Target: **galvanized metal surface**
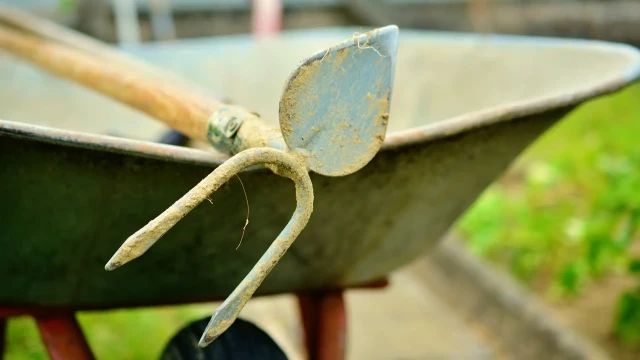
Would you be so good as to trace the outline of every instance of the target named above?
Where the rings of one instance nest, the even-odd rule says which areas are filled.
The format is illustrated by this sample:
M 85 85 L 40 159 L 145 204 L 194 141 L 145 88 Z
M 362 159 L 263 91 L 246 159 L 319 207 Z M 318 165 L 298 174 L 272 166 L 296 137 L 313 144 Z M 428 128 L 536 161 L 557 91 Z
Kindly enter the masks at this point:
M 1 209 L 3 257 L 0 269 L 6 276 L 0 296 L 2 305 L 23 304 L 93 306 L 135 304 L 225 296 L 233 290 L 289 219 L 294 203 L 293 191 L 287 181 L 262 171 L 252 171 L 241 175 L 252 206 L 251 226 L 247 227 L 243 246 L 236 250 L 246 213 L 241 187 L 233 185 L 211 197 L 213 204 L 204 202 L 163 236 L 163 241 L 135 262 L 114 272 L 104 272 L 103 265 L 123 240 L 171 204 L 209 172 L 211 168 L 127 155 L 35 142 L 31 139 L 7 138 L 0 141 L 3 180 L 2 197 L 10 205 Z M 508 123 L 457 141 L 435 142 L 428 146 L 380 153 L 369 166 L 346 178 L 311 177 L 315 188 L 314 217 L 256 293 L 272 293 L 358 283 L 365 279 L 380 277 L 429 249 L 449 224 L 506 165 L 513 155 L 557 118 L 553 117 L 520 122 L 515 125 Z M 464 170 L 458 167 L 477 152 L 496 158 L 468 164 Z M 445 201 L 446 192 L 457 193 L 456 199 Z M 457 174 L 463 178 L 453 183 L 450 177 Z M 416 168 L 430 168 L 429 172 L 415 172 Z M 433 190 L 425 191 L 424 184 L 429 184 Z
M 426 252 L 496 176 L 500 174 L 521 150 L 574 106 L 595 96 L 614 91 L 638 77 L 640 55 L 630 48 L 596 43 L 537 41 L 529 39 L 483 38 L 404 32 L 399 51 L 395 96 L 389 127 L 406 131 L 389 134 L 381 152 L 365 167 L 350 176 L 336 178 L 312 175 L 315 191 L 314 215 L 301 235 L 256 293 L 271 293 L 359 283 L 384 275 Z M 23 304 L 90 306 L 132 304 L 226 296 L 239 282 L 287 222 L 294 207 L 294 194 L 287 181 L 260 170 L 249 170 L 241 174 L 251 205 L 251 221 L 242 246 L 235 251 L 245 220 L 246 208 L 241 186 L 228 185 L 199 206 L 165 235 L 163 241 L 134 263 L 110 274 L 101 267 L 121 241 L 178 199 L 216 166 L 224 157 L 188 149 L 93 136 L 77 135 L 3 122 L 0 154 L 2 183 L 0 197 L 9 205 L 0 208 L 0 221 L 3 227 L 0 274 L 9 274 L 0 293 L 0 305 Z M 270 89 L 283 83 L 289 63 L 312 47 L 321 48 L 354 32 L 354 28 L 289 34 L 267 44 L 249 46 L 250 39 L 237 37 L 140 47 L 135 53 L 216 89 L 235 77 L 242 85 L 227 89 L 240 103 L 274 111 Z M 98 133 L 119 129 L 124 136 L 150 135 L 147 118 L 66 82 L 51 78 L 3 54 L 0 63 L 5 81 L 0 100 L 0 118 Z M 454 81 L 458 71 L 476 73 L 475 83 L 462 83 Z M 458 56 L 467 53 L 476 55 L 464 68 Z M 421 95 L 434 99 L 429 108 L 421 108 Z M 441 69 L 422 73 L 418 83 L 416 69 Z M 264 73 L 265 63 L 278 65 Z M 251 82 L 269 80 L 258 88 Z M 215 71 L 216 67 L 226 67 L 226 72 Z M 289 54 L 288 59 L 274 54 Z

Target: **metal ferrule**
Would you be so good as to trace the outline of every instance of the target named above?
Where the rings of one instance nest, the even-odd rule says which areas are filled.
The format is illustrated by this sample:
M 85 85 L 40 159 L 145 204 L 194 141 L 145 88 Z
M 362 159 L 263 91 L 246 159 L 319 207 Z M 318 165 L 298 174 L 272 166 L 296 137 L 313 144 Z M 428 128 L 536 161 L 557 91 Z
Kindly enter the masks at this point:
M 268 147 L 283 150 L 287 148 L 282 137 L 279 129 L 271 127 L 263 122 L 258 115 L 241 107 L 232 105 L 222 107 L 210 116 L 207 131 L 207 138 L 210 144 L 218 150 L 224 153 L 233 155 L 252 147 Z M 239 130 L 244 126 L 243 132 Z

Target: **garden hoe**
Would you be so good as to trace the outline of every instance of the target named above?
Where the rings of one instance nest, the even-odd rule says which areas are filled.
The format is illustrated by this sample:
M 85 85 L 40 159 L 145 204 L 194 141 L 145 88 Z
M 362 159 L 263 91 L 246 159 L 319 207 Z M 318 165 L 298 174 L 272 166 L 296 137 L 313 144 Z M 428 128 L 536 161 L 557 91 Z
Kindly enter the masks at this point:
M 52 30 L 31 21 L 13 21 L 5 9 L 0 9 L 0 46 L 36 64 L 54 74 L 68 78 L 140 110 L 193 139 L 205 140 L 217 149 L 232 156 L 169 208 L 127 239 L 108 262 L 105 269 L 113 270 L 140 256 L 179 221 L 232 177 L 244 169 L 256 165 L 264 165 L 276 174 L 289 178 L 295 183 L 297 206 L 289 222 L 258 262 L 213 315 L 200 341 L 200 346 L 206 346 L 231 326 L 247 302 L 307 224 L 313 208 L 313 191 L 309 170 L 327 176 L 345 176 L 362 169 L 376 154 L 384 141 L 389 116 L 397 50 L 398 30 L 397 26 L 388 26 L 364 33 L 355 33 L 351 38 L 319 51 L 300 63 L 286 80 L 279 105 L 279 129 L 269 127 L 255 114 L 241 107 L 220 102 L 195 87 L 145 63 L 130 59 L 90 38 L 74 39 L 71 32 L 60 27 Z

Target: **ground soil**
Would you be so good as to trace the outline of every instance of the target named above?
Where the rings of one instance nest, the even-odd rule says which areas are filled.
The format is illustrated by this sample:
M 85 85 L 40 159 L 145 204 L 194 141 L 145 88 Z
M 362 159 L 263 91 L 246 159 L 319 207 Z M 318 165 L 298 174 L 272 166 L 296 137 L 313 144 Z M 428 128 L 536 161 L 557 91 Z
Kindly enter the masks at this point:
M 630 279 L 623 276 L 613 276 L 588 290 L 579 298 L 570 302 L 548 302 L 553 312 L 566 324 L 577 330 L 589 339 L 597 343 L 609 353 L 613 359 L 624 360 L 634 360 L 640 358 L 640 348 L 633 349 L 622 344 L 614 338 L 611 331 L 616 302 L 620 293 L 631 285 Z
M 640 359 L 640 346 L 632 348 L 619 342 L 612 334 L 614 316 L 618 299 L 621 293 L 636 285 L 636 280 L 625 274 L 614 274 L 590 286 L 577 298 L 570 301 L 546 300 L 553 314 L 564 324 L 574 329 L 590 340 L 596 343 L 609 353 L 613 360 L 635 360 Z M 636 246 L 634 252 L 640 254 L 640 246 Z

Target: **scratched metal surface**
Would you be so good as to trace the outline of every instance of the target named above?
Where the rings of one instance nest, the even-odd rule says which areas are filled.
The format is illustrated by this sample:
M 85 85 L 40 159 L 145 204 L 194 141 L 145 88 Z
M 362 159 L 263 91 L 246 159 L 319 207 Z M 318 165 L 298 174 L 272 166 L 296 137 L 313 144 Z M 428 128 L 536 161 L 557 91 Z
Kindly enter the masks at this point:
M 162 146 L 148 142 L 159 137 L 164 128 L 145 116 L 67 82 L 54 79 L 0 52 L 0 119 L 57 127 L 57 131 L 0 121 L 0 197 L 3 205 L 0 209 L 0 305 L 118 306 L 227 297 L 288 221 L 295 206 L 294 189 L 288 180 L 258 169 L 241 174 L 251 204 L 251 218 L 241 247 L 236 251 L 247 211 L 240 182 L 232 181 L 182 220 L 140 259 L 114 272 L 105 272 L 103 266 L 123 240 L 161 212 L 212 170 L 225 157 L 192 149 Z M 414 32 L 402 31 L 388 134 L 382 151 L 363 169 L 347 177 L 312 176 L 315 195 L 314 212 L 307 227 L 258 290 L 257 294 L 286 292 L 335 285 L 355 284 L 383 276 L 427 252 L 478 196 L 520 152 L 571 109 L 584 101 L 620 89 L 639 76 L 640 54 L 631 48 L 600 43 Z M 238 37 L 184 41 L 140 48 L 131 52 L 231 96 L 277 123 L 277 105 L 284 79 L 299 60 L 321 48 L 341 40 L 360 29 L 329 29 L 288 33 L 281 38 L 250 46 L 250 38 Z M 113 139 L 99 135 L 113 133 L 139 140 Z M 65 130 L 81 131 L 90 134 L 71 134 Z

